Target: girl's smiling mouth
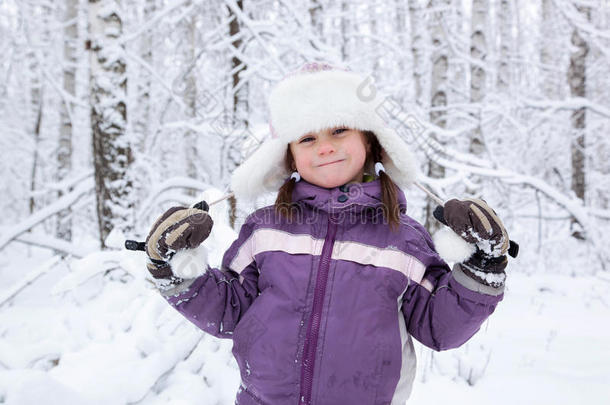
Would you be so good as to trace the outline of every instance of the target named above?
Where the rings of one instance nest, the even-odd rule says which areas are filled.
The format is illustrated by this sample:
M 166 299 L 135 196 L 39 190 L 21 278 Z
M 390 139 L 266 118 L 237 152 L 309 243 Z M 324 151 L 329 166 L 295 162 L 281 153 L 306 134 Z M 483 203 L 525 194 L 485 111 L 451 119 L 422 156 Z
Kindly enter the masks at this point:
M 340 159 L 342 160 L 338 160 L 322 164 L 317 166 L 317 167 L 321 167 L 336 163 L 344 161 L 346 159 Z

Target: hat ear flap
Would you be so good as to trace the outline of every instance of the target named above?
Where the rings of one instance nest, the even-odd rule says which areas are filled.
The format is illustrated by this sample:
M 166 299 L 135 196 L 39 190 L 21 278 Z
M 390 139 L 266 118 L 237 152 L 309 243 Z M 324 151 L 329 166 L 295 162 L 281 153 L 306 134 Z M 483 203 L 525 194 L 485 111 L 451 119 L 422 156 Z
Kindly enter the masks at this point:
M 284 181 L 290 174 L 285 166 L 285 162 L 286 146 L 285 142 L 279 139 L 269 139 L 262 144 L 250 157 L 234 170 L 231 180 L 231 187 L 237 199 L 254 200 L 260 193 L 277 191 Z

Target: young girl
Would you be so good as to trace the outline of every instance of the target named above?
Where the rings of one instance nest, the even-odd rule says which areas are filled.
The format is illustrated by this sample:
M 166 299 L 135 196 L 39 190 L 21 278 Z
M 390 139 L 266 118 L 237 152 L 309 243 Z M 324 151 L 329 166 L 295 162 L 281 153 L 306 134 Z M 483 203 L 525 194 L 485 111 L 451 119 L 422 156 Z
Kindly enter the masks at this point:
M 375 109 L 380 96 L 362 98 L 360 89 L 365 79 L 357 74 L 321 64 L 309 64 L 281 81 L 273 90 L 269 98 L 272 137 L 233 173 L 232 188 L 238 198 L 253 198 L 265 191 L 279 189 L 275 205 L 256 210 L 242 225 L 238 238 L 224 254 L 221 269 L 210 268 L 184 252 L 199 245 L 209 234 L 213 222 L 205 211 L 194 208 L 173 207 L 157 220 L 146 240 L 148 267 L 169 303 L 202 330 L 219 338 L 233 339 L 233 353 L 239 366 L 242 381 L 235 403 L 279 405 L 404 404 L 409 396 L 417 365 L 411 337 L 436 350 L 455 348 L 469 340 L 503 297 L 508 237 L 494 211 L 482 200 L 451 200 L 444 205 L 447 224 L 461 236 L 453 235 L 463 246 L 449 248 L 466 250 L 452 270 L 440 256 L 425 228 L 406 214 L 405 194 L 396 186 L 407 187 L 414 179 L 416 165 L 407 145 L 385 124 Z M 187 271 L 194 267 L 205 273 L 195 277 Z

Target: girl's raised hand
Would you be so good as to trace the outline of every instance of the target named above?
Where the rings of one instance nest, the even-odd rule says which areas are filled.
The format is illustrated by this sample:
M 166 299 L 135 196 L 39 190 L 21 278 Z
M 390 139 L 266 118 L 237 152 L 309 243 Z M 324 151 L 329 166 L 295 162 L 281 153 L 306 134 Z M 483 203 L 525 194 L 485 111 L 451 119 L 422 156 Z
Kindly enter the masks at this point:
M 169 261 L 176 252 L 183 249 L 193 249 L 200 245 L 209 235 L 214 222 L 204 208 L 199 204 L 195 207 L 172 207 L 157 219 L 150 231 L 145 242 L 145 251 L 149 258 L 147 268 L 154 278 L 159 279 L 165 278 L 169 279 L 174 278 Z M 204 202 L 203 206 L 208 206 Z
M 444 204 L 444 218 L 448 226 L 461 237 L 466 241 L 477 245 L 478 249 L 487 256 L 498 257 L 505 255 L 509 248 L 509 238 L 506 230 L 502 222 L 498 217 L 494 210 L 483 200 L 479 199 L 467 199 L 463 200 L 451 199 Z

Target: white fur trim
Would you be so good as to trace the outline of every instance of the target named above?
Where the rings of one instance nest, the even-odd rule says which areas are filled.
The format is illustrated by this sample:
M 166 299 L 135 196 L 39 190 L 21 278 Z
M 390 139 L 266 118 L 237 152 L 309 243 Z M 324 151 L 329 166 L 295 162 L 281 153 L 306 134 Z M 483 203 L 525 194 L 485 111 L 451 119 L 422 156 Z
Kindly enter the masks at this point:
M 382 101 L 375 86 L 366 82 L 366 78 L 355 73 L 337 70 L 297 74 L 282 81 L 272 90 L 269 99 L 271 121 L 277 136 L 287 142 L 294 141 L 309 132 L 343 125 L 358 129 L 369 129 L 362 126 L 380 126 L 384 124 L 380 115 L 374 110 Z
M 271 139 L 262 144 L 247 160 L 234 170 L 231 180 L 231 190 L 234 192 L 237 199 L 253 200 L 262 193 L 267 192 L 276 192 L 283 182 L 290 174 L 284 166 L 285 155 L 287 148 L 287 143 L 279 139 Z
M 405 142 L 398 136 L 394 130 L 388 127 L 372 129 L 384 150 L 382 157 L 384 164 L 385 171 L 400 188 L 407 188 L 415 181 L 418 176 L 418 170 L 415 156 Z
M 337 126 L 341 126 L 374 132 L 383 148 L 382 159 L 387 174 L 402 188 L 408 188 L 417 177 L 417 166 L 415 158 L 408 145 L 397 133 L 394 129 L 387 125 L 377 110 L 386 98 L 376 87 L 370 78 L 356 73 L 339 70 L 329 70 L 295 74 L 281 81 L 272 91 L 269 98 L 269 105 L 272 125 L 277 138 L 268 140 L 241 165 L 234 171 L 231 186 L 237 198 L 252 199 L 266 191 L 276 191 L 291 174 L 284 166 L 285 151 L 288 144 L 307 133 Z
M 180 250 L 175 253 L 169 262 L 171 266 L 172 272 L 175 276 L 185 279 L 190 279 L 195 278 L 203 274 L 207 271 L 208 262 L 207 257 L 207 250 L 203 245 L 199 245 L 197 248 Z
M 476 245 L 467 242 L 458 235 L 449 227 L 444 227 L 436 232 L 433 237 L 433 241 L 436 249 L 442 259 L 449 263 L 460 263 L 468 259 L 476 250 Z

